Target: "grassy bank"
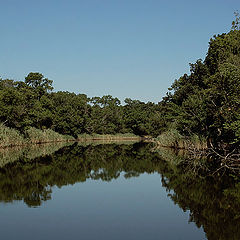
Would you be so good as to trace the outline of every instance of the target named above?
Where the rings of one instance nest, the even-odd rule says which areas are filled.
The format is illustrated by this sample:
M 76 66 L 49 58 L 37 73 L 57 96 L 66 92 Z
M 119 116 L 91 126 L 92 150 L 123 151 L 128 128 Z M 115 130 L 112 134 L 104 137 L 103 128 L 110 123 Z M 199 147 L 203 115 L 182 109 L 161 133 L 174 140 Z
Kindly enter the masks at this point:
M 71 141 L 75 140 L 74 137 L 67 135 L 63 135 L 56 132 L 50 129 L 42 130 L 31 127 L 26 132 L 26 138 L 29 144 L 30 143 L 35 144 L 52 142 Z
M 108 134 L 104 135 L 96 134 L 84 134 L 78 135 L 77 141 L 88 141 L 92 140 L 92 141 L 96 140 L 109 141 L 118 141 L 135 140 L 139 140 L 143 139 L 141 137 L 131 133 L 128 133 L 124 134 L 118 134 L 112 135 Z
M 205 138 L 194 135 L 189 137 L 183 136 L 175 129 L 171 129 L 167 131 L 158 136 L 155 140 L 156 144 L 162 147 L 169 147 L 179 149 L 205 150 L 208 148 L 207 145 L 207 141 Z
M 10 128 L 1 123 L 0 126 L 0 148 L 16 146 L 20 146 L 32 144 L 37 144 L 55 142 L 77 141 L 81 142 L 92 141 L 105 141 L 103 142 L 112 141 L 139 141 L 143 139 L 141 137 L 131 133 L 121 134 L 110 135 L 110 134 L 105 135 L 95 134 L 84 134 L 78 135 L 77 139 L 71 136 L 67 135 L 63 135 L 56 132 L 50 129 L 42 130 L 30 127 L 22 134 L 15 129 Z
M 20 132 L 15 129 L 10 128 L 1 123 L 0 126 L 0 148 L 15 146 L 19 146 L 31 144 L 38 144 L 50 142 L 70 141 L 74 140 L 74 138 L 70 136 L 66 135 L 62 135 L 58 133 L 57 133 L 50 129 L 42 130 L 31 127 L 27 129 L 24 133 L 25 134 L 20 134 Z
M 17 130 L 10 128 L 6 127 L 5 125 L 1 123 L 0 126 L 0 147 L 17 146 L 23 145 L 26 144 L 26 139 L 24 139 L 23 135 L 20 134 Z

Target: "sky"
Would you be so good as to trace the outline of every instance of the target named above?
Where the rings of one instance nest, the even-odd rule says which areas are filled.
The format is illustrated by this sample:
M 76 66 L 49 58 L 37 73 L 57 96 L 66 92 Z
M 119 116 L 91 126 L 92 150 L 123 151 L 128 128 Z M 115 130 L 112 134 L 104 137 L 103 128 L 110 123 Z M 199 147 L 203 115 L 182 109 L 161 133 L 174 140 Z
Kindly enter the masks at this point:
M 0 77 L 23 81 L 29 72 L 40 72 L 47 78 L 53 80 L 54 91 L 66 91 L 86 94 L 90 97 L 96 96 L 111 95 L 118 98 L 122 101 L 126 98 L 136 99 L 146 102 L 159 102 L 166 93 L 173 82 L 185 73 L 189 73 L 189 63 L 193 63 L 199 58 L 204 59 L 206 55 L 210 38 L 214 35 L 230 31 L 231 23 L 234 19 L 234 11 L 240 10 L 240 0 L 203 0 L 199 1 L 177 0 L 72 0 L 0 0 Z

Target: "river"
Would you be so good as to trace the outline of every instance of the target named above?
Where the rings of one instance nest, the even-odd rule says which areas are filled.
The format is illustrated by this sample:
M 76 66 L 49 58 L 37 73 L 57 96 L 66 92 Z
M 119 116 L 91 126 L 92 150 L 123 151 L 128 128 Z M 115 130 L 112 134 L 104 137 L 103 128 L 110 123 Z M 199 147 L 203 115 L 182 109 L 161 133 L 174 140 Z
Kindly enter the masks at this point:
M 173 157 L 172 152 L 152 152 L 152 144 L 135 143 L 79 144 L 65 145 L 39 145 L 32 149 L 0 151 L 0 221 L 1 239 L 7 240 L 50 239 L 66 240 L 75 239 L 148 239 L 193 239 L 197 240 L 208 239 L 239 239 L 240 235 L 240 190 L 240 186 L 234 182 L 193 176 L 182 168 L 174 166 L 171 161 Z

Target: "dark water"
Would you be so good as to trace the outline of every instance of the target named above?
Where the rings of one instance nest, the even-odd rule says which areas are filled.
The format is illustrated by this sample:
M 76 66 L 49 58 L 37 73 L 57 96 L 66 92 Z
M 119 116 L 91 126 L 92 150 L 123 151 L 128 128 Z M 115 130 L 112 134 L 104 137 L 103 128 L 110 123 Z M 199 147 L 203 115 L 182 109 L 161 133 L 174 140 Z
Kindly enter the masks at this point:
M 240 185 L 235 182 L 231 182 L 221 179 L 216 179 L 193 176 L 191 170 L 187 170 L 172 163 L 175 157 L 173 153 L 163 150 L 159 153 L 154 153 L 150 144 L 135 143 L 126 145 L 116 144 L 85 145 L 87 146 L 75 145 L 67 146 L 59 149 L 55 146 L 46 150 L 41 146 L 34 154 L 29 150 L 0 153 L 2 160 L 0 171 L 0 223 L 1 239 L 36 239 L 154 239 L 240 239 Z

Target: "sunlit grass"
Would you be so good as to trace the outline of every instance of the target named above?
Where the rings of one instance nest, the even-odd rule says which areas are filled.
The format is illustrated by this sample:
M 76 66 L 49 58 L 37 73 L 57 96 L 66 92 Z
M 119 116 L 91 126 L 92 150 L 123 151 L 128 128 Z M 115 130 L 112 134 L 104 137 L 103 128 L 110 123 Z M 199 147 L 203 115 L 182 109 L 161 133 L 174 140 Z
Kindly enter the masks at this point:
M 195 135 L 194 135 L 190 137 L 183 136 L 175 129 L 169 129 L 168 131 L 164 132 L 156 138 L 156 141 L 159 146 L 176 148 L 183 149 L 191 149 L 200 150 L 207 149 L 207 143 L 206 138 Z
M 71 141 L 75 140 L 74 137 L 67 135 L 63 135 L 56 132 L 50 129 L 42 130 L 31 127 L 26 130 L 24 135 L 19 132 L 18 130 L 7 127 L 4 124 L 0 123 L 0 148 L 7 147 L 16 146 L 20 146 L 30 144 L 37 144 L 50 142 Z
M 50 129 L 42 130 L 31 127 L 29 129 L 25 131 L 26 137 L 29 143 L 42 143 L 53 142 L 66 141 L 73 140 L 75 139 L 71 136 L 67 135 L 63 135 L 56 132 Z
M 0 123 L 0 147 L 4 147 L 18 145 L 22 145 L 26 144 L 26 140 L 24 138 L 17 130 L 10 128 L 6 127 L 4 124 Z

